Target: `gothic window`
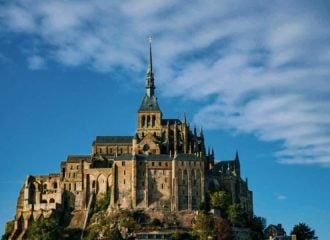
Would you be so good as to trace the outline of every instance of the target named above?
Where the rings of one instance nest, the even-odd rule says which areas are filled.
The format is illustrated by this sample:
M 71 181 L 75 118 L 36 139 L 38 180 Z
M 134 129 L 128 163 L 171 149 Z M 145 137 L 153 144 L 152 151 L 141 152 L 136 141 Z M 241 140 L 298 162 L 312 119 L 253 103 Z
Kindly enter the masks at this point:
M 125 161 L 122 161 L 122 166 L 125 166 Z
M 163 163 L 159 162 L 159 166 L 163 165 L 161 164 Z
M 151 126 L 150 125 L 150 116 L 147 116 L 147 127 Z
M 56 189 L 57 189 L 57 182 L 54 182 L 53 184 L 53 188 Z
M 156 118 L 153 114 L 152 119 L 152 126 L 154 127 L 155 126 Z
M 146 121 L 144 114 L 141 119 L 141 127 L 144 127 L 145 125 L 145 119 Z

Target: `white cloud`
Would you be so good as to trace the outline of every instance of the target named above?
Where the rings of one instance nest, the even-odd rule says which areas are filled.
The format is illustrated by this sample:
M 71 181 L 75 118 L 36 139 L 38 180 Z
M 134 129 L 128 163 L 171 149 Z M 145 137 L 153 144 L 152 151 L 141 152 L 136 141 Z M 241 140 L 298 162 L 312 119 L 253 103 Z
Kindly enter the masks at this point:
M 30 56 L 28 59 L 27 58 L 28 64 L 29 69 L 33 70 L 37 70 L 45 68 L 45 62 L 43 58 L 37 55 L 32 55 L 34 56 Z
M 282 201 L 287 200 L 287 196 L 286 196 L 282 194 L 276 194 L 276 198 L 277 200 Z
M 45 55 L 65 65 L 76 66 L 87 63 L 97 71 L 110 71 L 116 66 L 120 65 L 135 72 L 145 68 L 146 48 L 147 35 L 154 34 L 154 53 L 157 83 L 161 85 L 162 94 L 169 96 L 179 96 L 192 101 L 202 101 L 201 107 L 194 118 L 195 122 L 210 128 L 227 128 L 239 132 L 252 133 L 265 141 L 283 141 L 283 148 L 275 154 L 281 164 L 318 164 L 324 166 L 330 165 L 329 151 L 330 147 L 330 83 L 330 42 L 329 17 L 318 3 L 286 1 L 276 1 L 271 5 L 261 1 L 248 2 L 240 1 L 195 1 L 189 4 L 172 1 L 131 1 L 119 2 L 102 0 L 92 1 L 59 2 L 54 0 L 34 1 L 12 1 L 4 5 L 0 11 L 0 15 L 7 32 L 20 32 L 39 39 L 53 48 L 36 50 L 47 51 Z M 29 67 L 36 69 L 43 66 L 45 60 L 36 55 L 28 58 Z

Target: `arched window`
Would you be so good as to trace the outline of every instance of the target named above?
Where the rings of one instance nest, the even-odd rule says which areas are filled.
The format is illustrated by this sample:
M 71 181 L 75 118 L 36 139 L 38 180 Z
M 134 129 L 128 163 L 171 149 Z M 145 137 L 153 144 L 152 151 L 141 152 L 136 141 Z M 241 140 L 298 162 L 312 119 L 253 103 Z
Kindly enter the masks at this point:
M 56 189 L 57 189 L 57 182 L 53 182 L 53 188 Z
M 150 116 L 147 116 L 147 126 L 148 128 L 151 124 L 151 121 Z
M 141 118 L 141 127 L 144 127 L 145 126 L 145 122 L 146 120 L 144 114 Z
M 53 199 L 52 197 L 49 201 L 49 203 L 55 203 L 54 197 Z
M 152 119 L 152 126 L 154 127 L 155 126 L 156 118 L 153 114 Z

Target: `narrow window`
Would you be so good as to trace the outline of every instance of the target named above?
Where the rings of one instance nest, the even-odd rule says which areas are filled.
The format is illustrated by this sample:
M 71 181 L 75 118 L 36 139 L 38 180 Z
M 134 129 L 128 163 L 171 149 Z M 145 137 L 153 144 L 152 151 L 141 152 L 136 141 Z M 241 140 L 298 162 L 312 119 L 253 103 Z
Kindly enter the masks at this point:
M 154 162 L 152 162 L 152 166 L 154 166 Z
M 126 171 L 124 169 L 124 175 L 126 175 Z
M 152 119 L 152 126 L 154 127 L 155 126 L 156 118 L 153 114 Z
M 147 127 L 151 126 L 150 125 L 150 116 L 147 116 Z
M 145 125 L 145 116 L 143 115 L 141 119 L 141 127 L 144 127 Z
M 165 162 L 165 166 L 167 167 L 168 166 L 168 162 Z
M 125 166 L 125 161 L 122 161 L 122 166 Z
M 126 180 L 125 182 L 125 178 L 123 181 L 123 184 L 125 184 Z
M 161 166 L 162 164 L 160 161 L 158 165 Z

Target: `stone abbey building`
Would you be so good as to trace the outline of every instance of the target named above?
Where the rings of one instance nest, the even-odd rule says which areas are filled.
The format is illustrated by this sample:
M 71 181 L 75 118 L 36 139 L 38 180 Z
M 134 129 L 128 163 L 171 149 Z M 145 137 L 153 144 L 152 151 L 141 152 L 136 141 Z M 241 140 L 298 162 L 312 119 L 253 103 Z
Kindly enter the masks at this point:
M 32 221 L 44 217 L 48 217 L 63 207 L 66 196 L 70 195 L 73 200 L 75 211 L 80 211 L 83 218 L 88 218 L 88 210 L 92 201 L 102 199 L 105 194 L 110 194 L 109 208 L 141 209 L 157 211 L 183 211 L 196 210 L 204 202 L 210 191 L 226 190 L 231 194 L 233 203 L 239 203 L 246 212 L 252 216 L 253 212 L 252 201 L 252 193 L 248 188 L 247 180 L 242 180 L 240 174 L 240 162 L 237 152 L 234 160 L 215 162 L 214 151 L 206 151 L 203 132 L 202 130 L 191 129 L 184 116 L 183 120 L 164 118 L 155 93 L 155 86 L 152 62 L 151 43 L 146 78 L 145 94 L 137 114 L 137 128 L 135 136 L 97 136 L 92 145 L 92 153 L 88 155 L 80 155 L 68 156 L 66 161 L 61 162 L 59 174 L 52 174 L 45 176 L 27 176 L 18 198 L 14 230 L 10 238 L 15 239 L 24 237 L 27 228 Z

